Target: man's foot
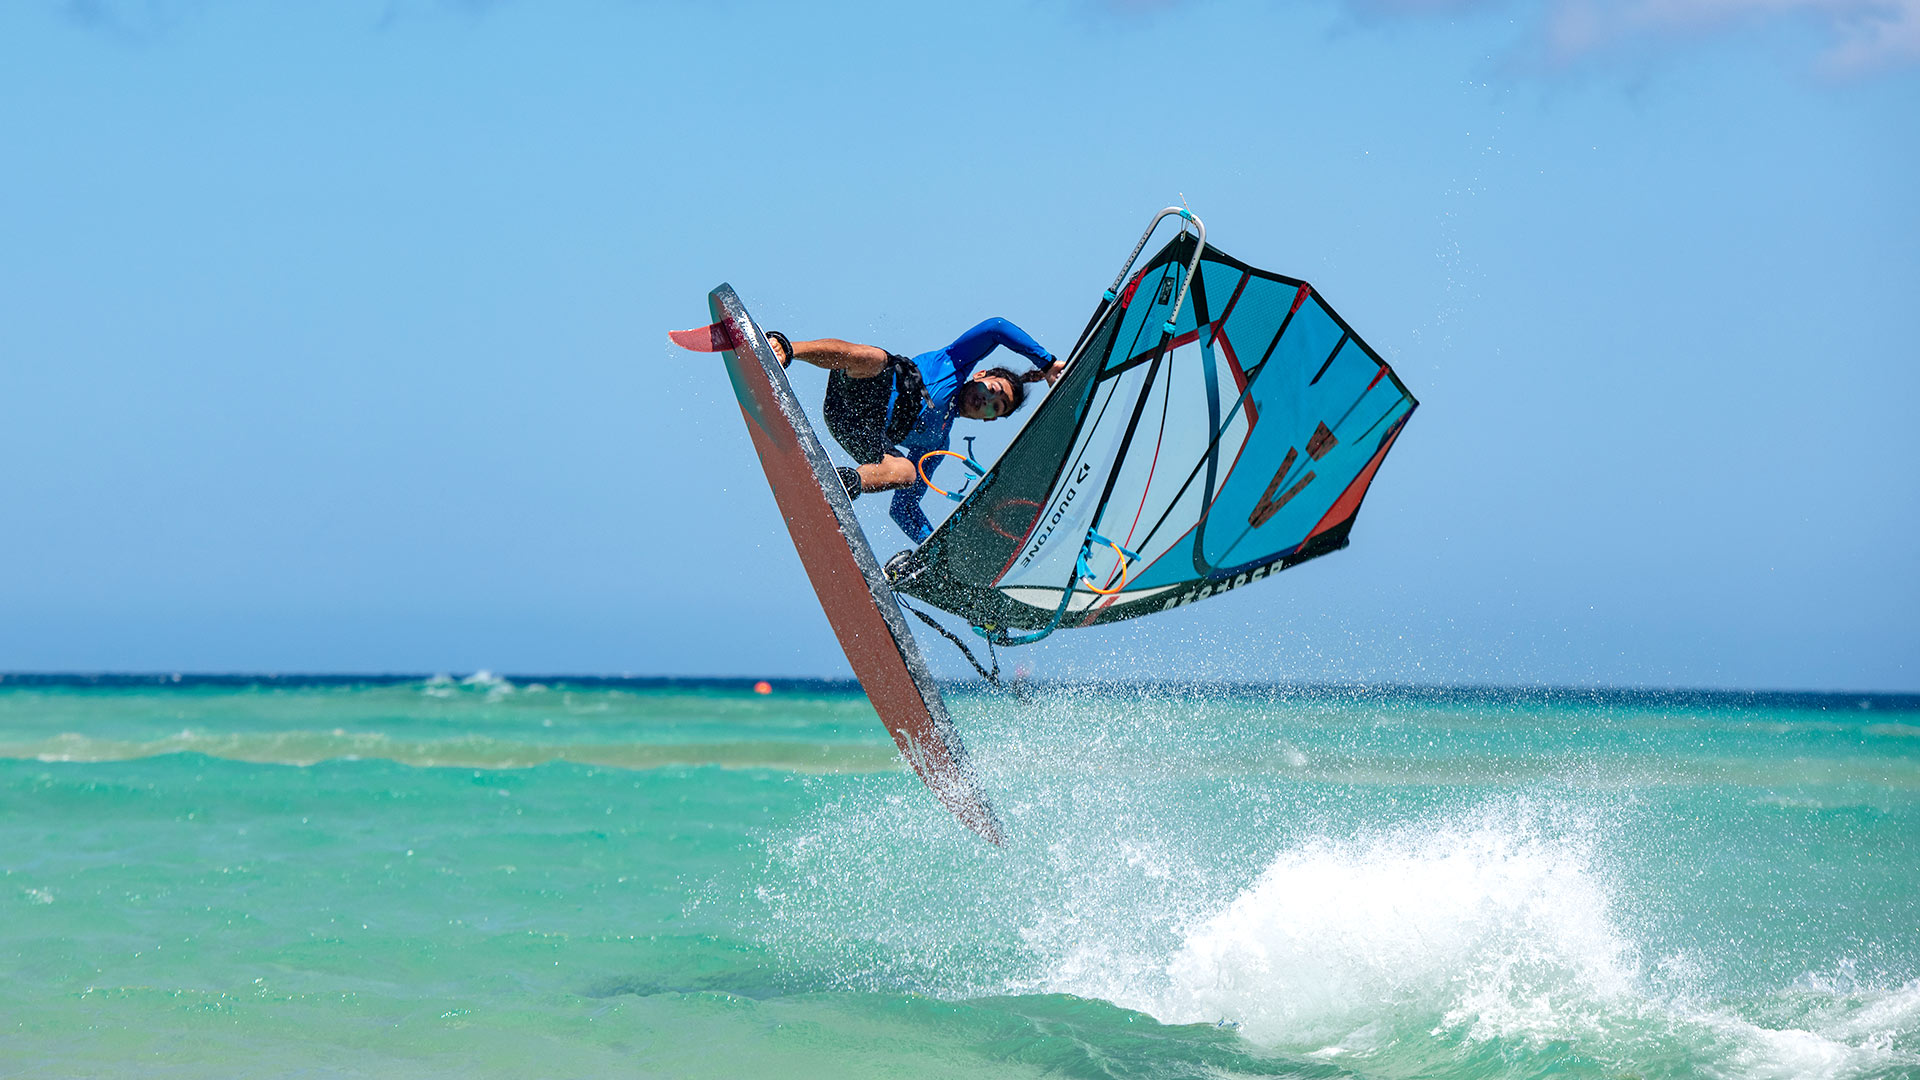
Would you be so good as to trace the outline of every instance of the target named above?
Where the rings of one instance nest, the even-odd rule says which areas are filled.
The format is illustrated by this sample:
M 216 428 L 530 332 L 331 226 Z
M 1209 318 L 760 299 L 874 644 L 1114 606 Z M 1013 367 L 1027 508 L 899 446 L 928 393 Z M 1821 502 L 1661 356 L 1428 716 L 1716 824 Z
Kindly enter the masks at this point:
M 906 570 L 912 555 L 915 549 L 904 549 L 888 559 L 883 568 L 889 583 L 897 583 Z

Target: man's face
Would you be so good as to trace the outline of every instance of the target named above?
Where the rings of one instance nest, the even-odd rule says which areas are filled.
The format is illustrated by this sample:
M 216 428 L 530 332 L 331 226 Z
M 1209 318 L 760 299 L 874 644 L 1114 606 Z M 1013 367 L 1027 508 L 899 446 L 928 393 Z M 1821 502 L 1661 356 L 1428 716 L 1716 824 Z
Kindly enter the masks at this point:
M 961 415 L 973 419 L 987 421 L 1001 418 L 1013 410 L 1013 390 L 1007 379 L 1003 376 L 982 373 L 967 382 L 962 388 L 959 409 Z

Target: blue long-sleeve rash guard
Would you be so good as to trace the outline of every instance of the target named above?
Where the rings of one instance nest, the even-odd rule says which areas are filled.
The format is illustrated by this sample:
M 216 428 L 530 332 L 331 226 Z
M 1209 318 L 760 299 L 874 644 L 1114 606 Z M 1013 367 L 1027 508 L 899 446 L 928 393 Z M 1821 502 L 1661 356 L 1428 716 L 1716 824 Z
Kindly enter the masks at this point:
M 997 348 L 1002 346 L 1028 359 L 1038 369 L 1044 370 L 1055 358 L 1015 324 L 996 317 L 978 323 L 946 347 L 912 357 L 922 375 L 929 398 L 915 425 L 898 447 L 916 467 L 926 452 L 948 448 L 960 390 L 979 364 Z M 917 543 L 925 540 L 933 530 L 920 505 L 927 488 L 918 478 L 911 487 L 898 489 L 891 499 L 890 517 Z M 926 461 L 924 472 L 930 476 L 946 458 L 944 454 Z

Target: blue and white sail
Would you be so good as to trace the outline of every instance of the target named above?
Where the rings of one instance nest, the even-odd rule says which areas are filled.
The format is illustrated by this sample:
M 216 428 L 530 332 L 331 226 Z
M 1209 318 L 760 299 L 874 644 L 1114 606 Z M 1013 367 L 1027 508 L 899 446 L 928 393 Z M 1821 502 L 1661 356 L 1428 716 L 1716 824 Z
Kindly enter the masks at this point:
M 954 613 L 1005 641 L 1011 632 L 1094 625 L 1154 613 L 1219 594 L 1344 546 L 1370 482 L 1418 403 L 1388 364 L 1304 281 L 1247 266 L 1184 230 L 1102 301 L 1070 358 L 1067 372 L 1013 443 L 936 531 L 891 573 L 897 590 Z

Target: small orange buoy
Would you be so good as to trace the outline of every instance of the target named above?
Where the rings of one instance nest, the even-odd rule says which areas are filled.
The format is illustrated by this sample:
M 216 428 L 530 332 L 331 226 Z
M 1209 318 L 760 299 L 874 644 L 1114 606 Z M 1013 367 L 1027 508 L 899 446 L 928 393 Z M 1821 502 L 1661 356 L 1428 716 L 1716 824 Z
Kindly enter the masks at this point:
M 753 689 L 756 694 L 765 695 L 771 694 L 773 689 L 769 682 L 763 680 L 755 683 Z

